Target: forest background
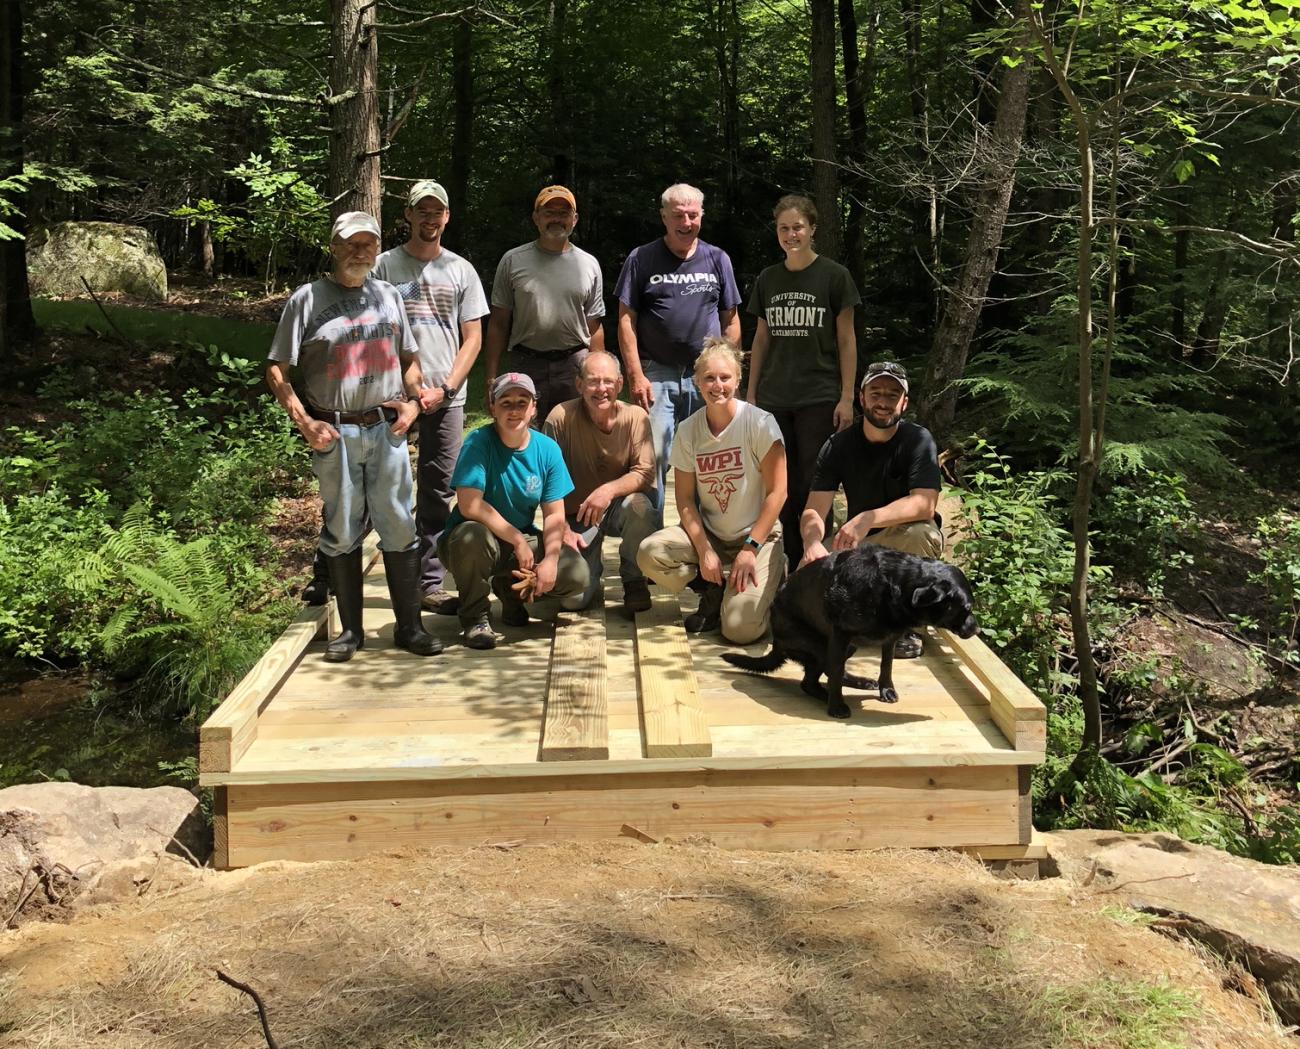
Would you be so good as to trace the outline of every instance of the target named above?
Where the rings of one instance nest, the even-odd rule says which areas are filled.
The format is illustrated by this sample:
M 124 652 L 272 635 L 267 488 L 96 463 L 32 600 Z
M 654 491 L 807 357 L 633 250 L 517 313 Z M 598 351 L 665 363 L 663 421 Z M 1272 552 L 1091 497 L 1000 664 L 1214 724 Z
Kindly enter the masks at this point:
M 0 443 L 0 650 L 15 681 L 39 668 L 88 674 L 72 731 L 122 710 L 192 728 L 285 620 L 301 575 L 276 532 L 307 475 L 303 449 L 259 386 L 264 338 L 233 327 L 205 339 L 133 330 L 125 312 L 87 344 L 84 312 L 28 299 L 24 247 L 29 232 L 58 221 L 110 220 L 148 227 L 171 271 L 245 300 L 292 286 L 319 270 L 331 215 L 356 207 L 382 214 L 386 247 L 402 240 L 401 205 L 410 180 L 435 176 L 450 189 L 452 220 L 445 240 L 489 281 L 500 254 L 533 235 L 528 210 L 540 185 L 566 183 L 580 202 L 577 241 L 603 265 L 608 297 L 625 254 L 659 234 L 658 192 L 682 179 L 706 192 L 705 238 L 730 252 L 743 290 L 778 257 L 770 209 L 783 192 L 808 192 L 819 204 L 818 250 L 847 264 L 862 292 L 858 359 L 899 358 L 914 372 L 913 408 L 953 454 L 948 468 L 973 525 L 958 551 L 979 587 L 984 636 L 1049 705 L 1052 760 L 1038 773 L 1041 823 L 1167 827 L 1238 852 L 1286 862 L 1300 855 L 1295 678 L 1300 600 L 1300 528 L 1292 463 L 1299 435 L 1295 376 L 1300 172 L 1300 30 L 1295 1 L 998 3 L 993 0 L 728 0 L 437 4 L 423 1 L 234 2 L 12 1 L 0 6 L 1 360 L 12 377 Z M 0 763 L 0 777 L 81 775 L 62 743 Z M 154 775 L 192 776 L 189 745 L 149 754 Z

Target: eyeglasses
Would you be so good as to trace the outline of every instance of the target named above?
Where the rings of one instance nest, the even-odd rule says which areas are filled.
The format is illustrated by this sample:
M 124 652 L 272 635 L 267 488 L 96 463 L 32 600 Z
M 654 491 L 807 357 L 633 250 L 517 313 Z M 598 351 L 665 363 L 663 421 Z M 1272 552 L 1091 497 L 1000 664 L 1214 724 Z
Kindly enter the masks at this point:
M 867 367 L 864 378 L 869 378 L 883 374 L 906 380 L 907 376 L 906 370 L 899 364 L 892 362 L 874 362 Z

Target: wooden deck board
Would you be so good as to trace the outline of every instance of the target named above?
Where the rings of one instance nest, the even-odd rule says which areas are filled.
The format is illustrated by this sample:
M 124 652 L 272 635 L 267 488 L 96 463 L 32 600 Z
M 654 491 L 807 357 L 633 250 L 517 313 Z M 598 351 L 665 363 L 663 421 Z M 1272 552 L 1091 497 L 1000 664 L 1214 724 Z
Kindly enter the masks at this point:
M 555 761 L 605 758 L 609 757 L 606 657 L 606 634 L 603 602 L 597 601 L 593 607 L 556 626 L 545 705 L 540 752 L 542 761 Z

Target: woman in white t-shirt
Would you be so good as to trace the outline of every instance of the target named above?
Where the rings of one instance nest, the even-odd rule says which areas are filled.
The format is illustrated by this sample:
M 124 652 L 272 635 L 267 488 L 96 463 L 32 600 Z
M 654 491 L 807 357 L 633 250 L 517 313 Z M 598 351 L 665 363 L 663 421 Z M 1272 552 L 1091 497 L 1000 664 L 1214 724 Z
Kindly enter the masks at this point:
M 699 610 L 684 621 L 688 632 L 718 630 L 731 642 L 745 645 L 760 638 L 767 628 L 769 610 L 784 573 L 778 517 L 786 497 L 786 458 L 780 430 L 771 414 L 736 398 L 741 372 L 740 355 L 734 345 L 719 337 L 706 338 L 693 375 L 706 407 L 691 415 L 676 431 L 669 458 L 680 524 L 655 532 L 642 543 L 637 558 L 639 566 L 653 581 L 676 595 L 688 586 L 702 593 Z

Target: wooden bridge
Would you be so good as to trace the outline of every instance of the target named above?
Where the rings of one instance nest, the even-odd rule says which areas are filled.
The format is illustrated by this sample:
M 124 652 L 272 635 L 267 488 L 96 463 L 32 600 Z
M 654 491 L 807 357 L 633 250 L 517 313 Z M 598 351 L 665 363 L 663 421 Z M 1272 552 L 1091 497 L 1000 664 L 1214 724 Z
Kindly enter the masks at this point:
M 371 543 L 366 554 L 365 646 L 349 664 L 329 664 L 321 659 L 331 606 L 305 609 L 201 728 L 200 785 L 215 788 L 217 866 L 238 867 L 273 859 L 311 860 L 356 857 L 398 846 L 563 841 L 628 836 L 642 841 L 707 840 L 720 846 L 764 849 L 910 847 L 961 847 L 988 859 L 1037 858 L 1030 811 L 1029 772 L 1045 755 L 1045 708 L 977 637 L 964 641 L 941 630 L 929 636 L 923 658 L 893 664 L 901 702 L 883 706 L 869 693 L 846 691 L 853 719 L 838 722 L 799 690 L 800 667 L 789 665 L 768 678 L 746 674 L 722 661 L 719 636 L 686 636 L 677 599 L 656 589 L 653 608 L 631 620 L 621 610 L 615 542 L 606 542 L 605 604 L 550 624 L 503 629 L 504 641 L 487 653 L 462 647 L 456 618 L 425 616 L 425 623 L 448 646 L 442 655 L 422 660 L 392 646 L 393 618 L 381 563 Z M 877 656 L 861 650 L 849 666 L 874 677 Z M 761 655 L 766 641 L 746 650 Z

